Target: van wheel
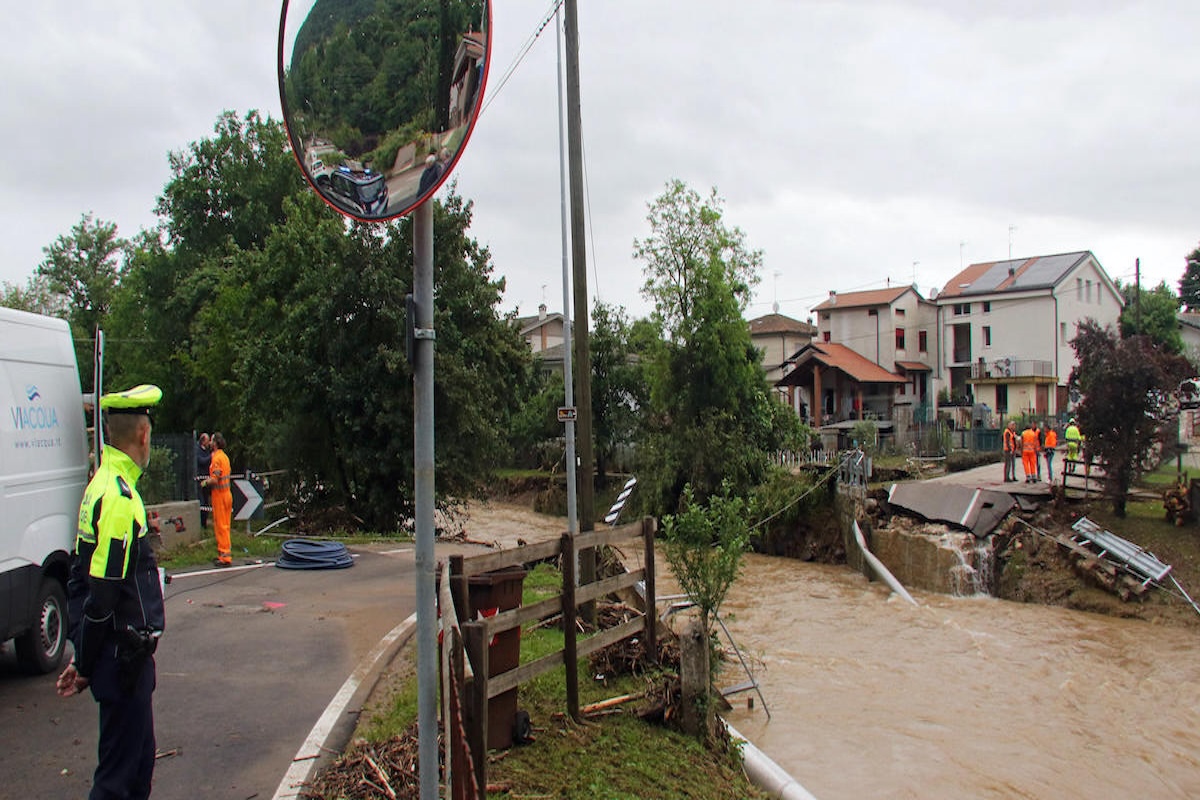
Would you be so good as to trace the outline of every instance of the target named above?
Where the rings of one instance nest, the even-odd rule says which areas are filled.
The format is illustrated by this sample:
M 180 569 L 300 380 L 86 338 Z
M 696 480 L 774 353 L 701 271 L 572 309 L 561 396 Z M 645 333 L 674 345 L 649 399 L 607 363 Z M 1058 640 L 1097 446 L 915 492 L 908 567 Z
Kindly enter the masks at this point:
M 41 584 L 36 607 L 39 611 L 31 629 L 15 639 L 17 660 L 22 670 L 29 674 L 43 674 L 56 670 L 61 664 L 64 654 L 68 630 L 66 597 L 62 584 L 51 578 L 45 578 Z

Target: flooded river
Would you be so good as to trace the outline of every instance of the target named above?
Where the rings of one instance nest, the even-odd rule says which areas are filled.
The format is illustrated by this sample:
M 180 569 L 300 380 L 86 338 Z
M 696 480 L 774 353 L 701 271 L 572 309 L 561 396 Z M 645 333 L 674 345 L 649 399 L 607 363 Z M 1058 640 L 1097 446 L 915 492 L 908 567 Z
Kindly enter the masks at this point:
M 729 721 L 820 800 L 1022 798 L 1200 798 L 1200 635 L 1194 630 L 985 598 L 961 598 L 914 592 L 917 609 L 846 568 L 751 555 L 722 612 L 733 635 L 758 664 L 759 680 L 773 719 L 768 721 L 759 704 L 747 711 L 744 694 L 737 696 Z M 727 669 L 725 685 L 745 679 Z

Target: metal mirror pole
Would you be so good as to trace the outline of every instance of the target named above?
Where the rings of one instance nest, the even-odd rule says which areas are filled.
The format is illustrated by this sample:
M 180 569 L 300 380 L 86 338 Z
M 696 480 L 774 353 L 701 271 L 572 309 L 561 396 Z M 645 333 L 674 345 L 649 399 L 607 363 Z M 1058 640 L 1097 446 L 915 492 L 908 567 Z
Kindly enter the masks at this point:
M 426 201 L 417 207 L 412 214 L 414 259 L 413 290 L 415 303 L 414 338 L 414 409 L 415 535 L 418 707 L 418 775 L 421 800 L 436 800 L 438 793 L 438 761 L 436 709 L 437 687 L 434 525 L 434 375 L 433 282 L 433 203 Z

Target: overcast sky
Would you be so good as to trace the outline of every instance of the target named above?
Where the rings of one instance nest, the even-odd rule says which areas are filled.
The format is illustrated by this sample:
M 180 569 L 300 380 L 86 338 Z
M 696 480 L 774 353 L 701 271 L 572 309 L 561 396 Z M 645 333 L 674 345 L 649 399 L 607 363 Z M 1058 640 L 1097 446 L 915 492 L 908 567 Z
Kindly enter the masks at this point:
M 589 197 L 588 262 L 589 294 L 644 316 L 642 265 L 632 258 L 632 241 L 647 235 L 646 206 L 676 177 L 705 195 L 714 186 L 725 199 L 726 220 L 764 253 L 762 281 L 748 317 L 769 313 L 776 300 L 782 313 L 804 320 L 830 290 L 847 291 L 915 281 L 926 296 L 966 264 L 1008 258 L 1030 256 L 1091 249 L 1111 276 L 1130 281 L 1140 256 L 1144 284 L 1179 281 L 1187 254 L 1200 243 L 1200 60 L 1193 41 L 1200 26 L 1200 5 L 1188 0 L 1137 2 L 1109 0 L 961 0 L 806 2 L 779 0 L 586 0 L 580 3 L 582 109 Z M 89 210 L 130 236 L 155 222 L 153 206 L 169 176 L 168 153 L 209 135 L 222 109 L 281 116 L 274 68 L 280 3 L 242 0 L 132 0 L 112 3 L 46 0 L 9 9 L 6 43 L 0 51 L 0 109 L 4 122 L 0 280 L 24 284 L 50 243 Z M 554 26 L 549 27 L 502 88 L 499 82 L 552 5 L 552 0 L 500 0 L 493 9 L 493 50 L 486 108 L 456 172 L 459 192 L 475 203 L 473 234 L 492 251 L 497 274 L 509 281 L 504 306 L 531 315 L 542 300 L 559 311 L 562 296 Z

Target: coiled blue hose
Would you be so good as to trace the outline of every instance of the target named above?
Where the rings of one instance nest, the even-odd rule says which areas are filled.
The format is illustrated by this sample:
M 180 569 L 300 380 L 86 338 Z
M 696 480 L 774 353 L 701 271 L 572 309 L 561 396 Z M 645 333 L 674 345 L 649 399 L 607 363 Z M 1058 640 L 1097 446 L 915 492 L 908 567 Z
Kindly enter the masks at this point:
M 276 567 L 288 569 L 339 569 L 353 566 L 353 559 L 344 544 L 337 542 L 320 542 L 302 539 L 294 539 L 283 542 L 282 551 L 276 562 Z

